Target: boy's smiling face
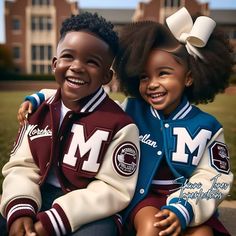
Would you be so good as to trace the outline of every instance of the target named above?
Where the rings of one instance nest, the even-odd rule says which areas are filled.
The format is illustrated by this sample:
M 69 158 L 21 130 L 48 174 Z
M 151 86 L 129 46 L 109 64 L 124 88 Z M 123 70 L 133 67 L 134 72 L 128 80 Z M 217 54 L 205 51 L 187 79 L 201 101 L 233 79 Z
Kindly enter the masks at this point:
M 59 43 L 57 49 L 57 56 L 53 58 L 52 65 L 53 70 L 55 73 L 55 78 L 61 89 L 62 102 L 69 108 L 73 110 L 77 110 L 78 102 L 79 100 L 93 93 L 101 86 L 108 83 L 112 77 L 112 72 L 110 68 L 114 57 L 107 43 L 91 33 L 84 31 L 73 31 L 67 33 L 63 39 Z

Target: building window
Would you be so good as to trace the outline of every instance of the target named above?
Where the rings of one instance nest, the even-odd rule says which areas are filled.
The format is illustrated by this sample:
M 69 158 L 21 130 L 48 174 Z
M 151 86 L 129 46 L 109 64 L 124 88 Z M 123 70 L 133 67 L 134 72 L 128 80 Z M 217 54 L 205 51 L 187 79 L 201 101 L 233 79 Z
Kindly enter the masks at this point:
M 51 65 L 52 64 L 48 65 L 48 73 L 51 73 L 52 69 Z
M 179 0 L 175 0 L 176 4 L 175 2 L 175 6 L 180 7 L 181 5 L 181 1 Z
M 31 30 L 34 31 L 37 29 L 38 28 L 36 28 L 38 23 L 37 22 L 37 17 L 32 16 L 31 21 Z
M 39 30 L 42 31 L 44 30 L 44 17 L 39 17 Z
M 31 49 L 31 58 L 32 60 L 36 60 L 37 58 L 36 46 L 33 45 Z
M 50 31 L 52 28 L 52 18 L 49 16 L 32 16 L 31 19 L 31 30 L 34 31 L 38 30 L 43 31 Z
M 31 61 L 32 59 L 31 72 L 34 74 L 50 74 L 51 72 L 51 68 L 52 50 L 52 46 L 50 45 L 32 45 L 31 48 Z
M 45 3 L 47 6 L 52 5 L 52 0 L 45 0 Z
M 31 69 L 32 73 L 35 74 L 37 73 L 37 66 L 34 64 L 32 64 Z
M 47 64 L 32 64 L 31 66 L 31 70 L 32 74 L 50 74 L 51 72 L 51 65 Z
M 47 6 L 52 5 L 52 0 L 32 0 L 32 5 L 35 6 Z
M 16 18 L 13 18 L 12 23 L 12 29 L 15 30 L 20 30 L 20 20 Z
M 165 7 L 179 7 L 180 5 L 180 0 L 165 0 L 164 5 L 165 3 Z
M 39 66 L 40 70 L 40 74 L 44 74 L 45 73 L 44 68 L 45 66 L 41 64 Z
M 44 60 L 45 58 L 44 53 L 45 55 L 44 51 L 45 47 L 41 45 L 39 48 L 40 50 L 40 54 L 39 58 L 40 60 Z
M 48 15 L 46 22 L 47 26 L 47 30 L 50 31 L 52 28 L 52 18 L 49 16 Z
M 32 0 L 32 4 L 33 6 L 38 5 L 37 2 L 39 1 L 35 0 Z
M 46 59 L 51 60 L 52 58 L 52 47 L 50 44 L 47 49 L 47 56 L 48 58 Z
M 18 46 L 13 46 L 13 58 L 16 59 L 20 59 L 21 55 L 20 54 L 20 47 Z
M 52 58 L 52 46 L 50 45 L 32 45 L 31 48 L 31 59 L 34 60 L 51 60 Z

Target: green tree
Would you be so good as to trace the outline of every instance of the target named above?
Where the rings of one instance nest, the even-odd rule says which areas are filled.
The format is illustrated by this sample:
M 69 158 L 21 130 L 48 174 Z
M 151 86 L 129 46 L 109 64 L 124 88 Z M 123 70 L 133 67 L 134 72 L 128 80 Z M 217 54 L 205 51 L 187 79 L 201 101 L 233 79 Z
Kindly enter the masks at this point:
M 14 69 L 14 65 L 12 57 L 10 50 L 5 46 L 7 45 L 1 44 L 0 45 L 0 75 L 3 75 L 13 71 Z

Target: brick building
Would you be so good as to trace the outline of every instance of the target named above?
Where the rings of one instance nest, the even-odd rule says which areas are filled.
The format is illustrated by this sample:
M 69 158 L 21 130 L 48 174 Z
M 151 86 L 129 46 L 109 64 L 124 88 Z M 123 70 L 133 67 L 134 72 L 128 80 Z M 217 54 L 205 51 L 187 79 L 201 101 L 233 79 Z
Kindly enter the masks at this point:
M 96 12 L 104 17 L 115 25 L 115 29 L 119 32 L 119 28 L 132 21 L 148 20 L 152 20 L 163 23 L 167 17 L 180 8 L 184 6 L 188 9 L 191 14 L 198 13 L 211 16 L 217 23 L 229 36 L 234 48 L 235 62 L 236 60 L 236 10 L 210 10 L 208 3 L 201 3 L 196 0 L 151 0 L 140 1 L 135 9 L 108 9 L 82 8 L 78 7 L 78 0 L 5 0 L 6 44 L 12 52 L 14 63 L 17 71 L 21 73 L 46 74 L 50 73 L 51 58 L 55 53 L 59 35 L 59 29 L 62 21 L 71 14 L 76 14 L 83 11 Z
M 45 74 L 50 73 L 51 69 L 50 67 L 52 56 L 55 54 L 56 46 L 59 36 L 59 29 L 62 21 L 72 14 L 78 14 L 78 8 L 77 1 L 61 0 L 18 0 L 10 1 L 6 0 L 5 3 L 6 41 L 6 45 L 11 50 L 16 71 L 22 73 Z
M 186 0 L 149 0 L 151 1 L 146 1 L 144 2 L 140 1 L 133 16 L 133 21 L 151 20 L 157 22 L 164 23 L 166 18 L 170 15 L 172 14 L 180 8 L 184 6 L 187 8 L 191 15 L 192 14 L 199 13 L 205 15 L 209 15 L 209 12 L 208 3 L 201 3 L 196 0 L 190 0 L 192 1 Z
M 233 56 L 236 64 L 236 10 L 232 10 L 228 9 L 229 10 L 215 10 L 209 9 L 208 3 L 200 3 L 200 1 L 194 0 L 150 0 L 143 2 L 139 2 L 132 19 L 133 21 L 152 20 L 157 22 L 164 23 L 167 17 L 175 12 L 182 7 L 186 7 L 192 16 L 193 15 L 199 13 L 203 15 L 209 16 L 216 21 L 217 25 L 225 32 L 225 34 L 229 36 L 230 42 L 232 46 L 234 51 Z M 236 66 L 234 66 L 234 73 L 236 73 Z

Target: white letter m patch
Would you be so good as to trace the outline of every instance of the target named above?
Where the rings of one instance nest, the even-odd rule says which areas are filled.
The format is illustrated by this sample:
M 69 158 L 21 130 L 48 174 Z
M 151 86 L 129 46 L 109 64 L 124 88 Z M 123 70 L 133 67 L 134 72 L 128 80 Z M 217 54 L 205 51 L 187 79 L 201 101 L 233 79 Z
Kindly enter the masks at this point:
M 208 130 L 202 129 L 192 140 L 192 137 L 191 137 L 186 129 L 181 127 L 182 128 L 175 128 L 173 129 L 173 133 L 177 138 L 177 143 L 176 152 L 174 152 L 172 156 L 172 160 L 176 162 L 187 163 L 188 163 L 189 159 L 189 154 L 185 153 L 186 147 L 186 145 L 191 153 L 193 153 L 198 147 L 198 151 L 196 156 L 195 154 L 192 159 L 192 163 L 191 164 L 197 166 L 205 149 L 207 142 L 211 137 L 212 132 Z
M 109 131 L 97 130 L 90 136 L 88 140 L 85 140 L 84 128 L 83 126 L 78 124 L 74 124 L 71 130 L 72 134 L 73 132 L 73 137 L 67 154 L 64 155 L 63 163 L 67 164 L 74 167 L 76 166 L 78 159 L 75 155 L 78 148 L 80 153 L 80 157 L 82 157 L 87 153 L 89 152 L 89 156 L 87 160 L 83 162 L 82 169 L 82 170 L 92 172 L 96 172 L 99 168 L 100 164 L 98 162 L 100 152 L 103 140 L 104 141 L 108 141 Z

